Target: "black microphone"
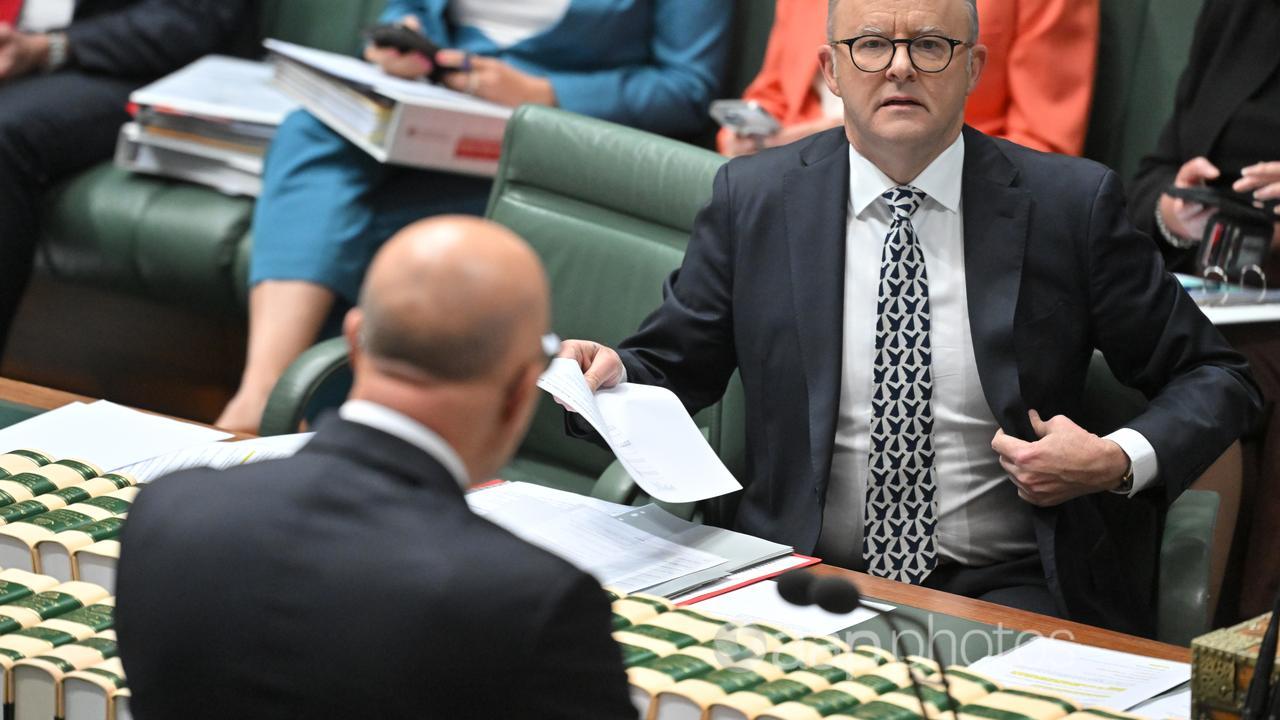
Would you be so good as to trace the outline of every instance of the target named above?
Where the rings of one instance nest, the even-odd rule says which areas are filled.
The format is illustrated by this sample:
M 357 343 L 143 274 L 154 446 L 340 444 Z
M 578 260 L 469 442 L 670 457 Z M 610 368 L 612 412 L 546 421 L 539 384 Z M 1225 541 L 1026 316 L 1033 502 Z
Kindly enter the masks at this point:
M 807 571 L 800 570 L 786 573 L 777 580 L 779 595 L 788 603 L 800 606 L 816 605 L 825 611 L 837 614 L 847 614 L 860 607 L 879 613 L 885 620 L 894 636 L 894 651 L 907 665 L 908 677 L 913 691 L 921 706 L 921 713 L 928 720 L 928 711 L 916 674 L 905 658 L 905 653 L 900 645 L 902 634 L 896 622 L 892 612 L 883 612 L 866 604 L 862 599 L 862 594 L 853 582 L 836 576 L 816 576 Z M 958 704 L 950 693 L 949 685 L 936 643 L 925 624 L 914 618 L 902 615 L 901 619 L 917 627 L 928 640 L 934 657 L 938 662 L 940 679 L 949 707 L 943 710 L 958 710 Z
M 792 605 L 805 606 L 813 604 L 811 597 L 811 589 L 817 577 L 808 572 L 789 572 L 780 576 L 777 581 L 777 589 L 781 598 Z

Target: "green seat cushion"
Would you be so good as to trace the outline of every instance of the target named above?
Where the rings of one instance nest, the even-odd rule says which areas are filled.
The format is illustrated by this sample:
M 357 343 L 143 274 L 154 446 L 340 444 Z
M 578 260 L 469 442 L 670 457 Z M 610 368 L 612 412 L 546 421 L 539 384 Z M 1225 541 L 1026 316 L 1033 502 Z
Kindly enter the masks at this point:
M 235 261 L 250 224 L 252 201 L 242 198 L 233 198 L 198 186 L 125 173 L 106 162 L 57 187 L 46 199 L 41 262 L 49 273 L 61 280 L 97 286 L 146 298 L 221 315 L 240 315 L 240 290 L 235 279 Z

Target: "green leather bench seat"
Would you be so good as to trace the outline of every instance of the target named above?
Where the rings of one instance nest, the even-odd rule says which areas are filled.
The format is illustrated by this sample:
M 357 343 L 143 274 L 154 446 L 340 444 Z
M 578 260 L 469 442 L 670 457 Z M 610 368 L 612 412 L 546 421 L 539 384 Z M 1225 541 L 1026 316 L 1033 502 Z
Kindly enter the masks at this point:
M 200 186 L 122 172 L 107 161 L 59 185 L 45 200 L 39 270 L 61 281 L 92 286 L 229 317 L 242 316 L 252 199 L 227 196 Z M 357 53 L 361 41 L 355 30 L 371 25 L 380 14 L 385 0 L 264 0 L 259 7 L 260 34 L 340 52 Z

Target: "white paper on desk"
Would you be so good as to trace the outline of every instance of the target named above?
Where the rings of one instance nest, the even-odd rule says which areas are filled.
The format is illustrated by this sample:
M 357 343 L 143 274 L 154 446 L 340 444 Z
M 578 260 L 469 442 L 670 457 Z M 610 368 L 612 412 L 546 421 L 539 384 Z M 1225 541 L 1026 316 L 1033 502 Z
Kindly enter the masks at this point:
M 555 554 L 592 575 L 601 583 L 626 593 L 638 591 L 722 563 L 725 559 L 709 553 L 684 547 L 630 526 L 591 507 L 583 506 L 560 509 L 544 506 L 519 506 L 511 504 L 489 510 L 484 516 L 527 541 Z
M 723 617 L 744 624 L 763 622 L 804 635 L 829 635 L 877 617 L 879 612 L 862 608 L 846 614 L 831 613 L 814 606 L 802 607 L 788 603 L 779 596 L 776 581 L 766 580 L 698 603 L 693 607 L 712 616 Z M 884 611 L 892 610 L 893 606 L 876 603 L 867 603 Z
M 181 470 L 199 467 L 223 469 L 260 461 L 292 456 L 311 439 L 314 433 L 299 433 L 287 435 L 264 437 L 234 442 L 215 442 L 183 449 L 121 468 L 118 472 L 133 477 L 141 484 Z
M 468 493 L 466 499 L 470 509 L 478 515 L 485 516 L 496 513 L 500 515 L 512 512 L 527 513 L 536 507 L 566 510 L 582 506 L 589 507 L 613 518 L 636 509 L 631 506 L 609 502 L 584 495 L 554 489 L 526 482 L 502 482 L 494 485 L 478 488 Z
M 1191 689 L 1187 689 L 1162 697 L 1152 700 L 1133 709 L 1131 713 L 1154 720 L 1189 720 L 1191 716 Z
M 712 450 L 677 397 L 668 390 L 655 386 L 627 383 L 591 394 L 577 362 L 566 358 L 557 358 L 539 380 L 538 385 L 581 415 L 606 441 L 628 473 L 646 493 L 658 500 L 675 503 L 694 502 L 740 490 L 741 486 Z
M 1001 655 L 984 658 L 971 665 L 972 670 L 986 675 L 1002 685 L 1045 691 L 1059 695 L 1085 706 L 1096 706 L 1127 710 L 1138 704 L 1189 680 L 1191 668 L 1189 664 L 1164 660 L 1048 638 L 1039 637 Z
M 0 452 L 23 448 L 37 449 L 58 459 L 73 458 L 94 464 L 107 472 L 180 449 L 232 437 L 230 433 L 135 410 L 106 401 L 98 401 L 90 404 L 74 404 L 50 411 L 0 431 Z

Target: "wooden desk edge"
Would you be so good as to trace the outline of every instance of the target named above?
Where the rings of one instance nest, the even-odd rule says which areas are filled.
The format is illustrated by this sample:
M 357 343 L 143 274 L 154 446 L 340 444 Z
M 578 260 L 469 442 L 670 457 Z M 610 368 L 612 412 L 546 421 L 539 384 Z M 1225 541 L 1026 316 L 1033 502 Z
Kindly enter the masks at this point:
M 92 403 L 98 399 L 6 378 L 0 378 L 0 399 L 45 410 L 51 410 L 75 402 Z M 229 432 L 205 423 L 174 417 L 143 409 L 138 411 L 227 432 Z M 258 435 L 238 432 L 230 440 L 254 439 Z
M 1059 619 L 939 591 L 905 584 L 827 565 L 818 565 L 812 569 L 820 574 L 841 576 L 853 581 L 866 597 L 892 604 L 899 604 L 968 619 L 1021 632 L 1033 632 L 1046 636 L 1114 650 L 1180 662 L 1191 662 L 1190 649 L 1083 624 Z

